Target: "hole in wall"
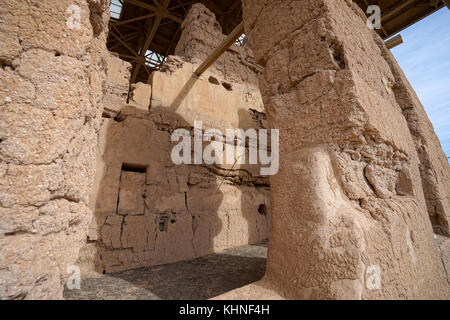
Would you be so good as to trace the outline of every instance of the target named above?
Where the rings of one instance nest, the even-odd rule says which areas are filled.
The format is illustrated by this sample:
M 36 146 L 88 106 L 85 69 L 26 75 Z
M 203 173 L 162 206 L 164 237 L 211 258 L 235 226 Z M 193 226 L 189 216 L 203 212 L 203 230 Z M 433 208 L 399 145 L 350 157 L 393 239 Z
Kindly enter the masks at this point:
M 416 242 L 415 235 L 413 231 L 410 232 L 410 237 L 413 244 Z
M 134 164 L 124 163 L 121 170 L 127 172 L 142 173 L 146 173 L 147 169 L 148 166 L 144 165 Z
M 218 85 L 220 85 L 220 83 L 215 77 L 211 76 L 210 76 L 208 80 L 211 84 Z
M 102 118 L 109 119 L 113 118 L 111 114 L 107 112 L 103 111 L 102 116 Z
M 222 82 L 222 85 L 226 90 L 231 91 L 232 91 L 232 85 L 228 83 L 224 82 Z
M 159 220 L 158 227 L 160 232 L 167 232 L 168 228 L 168 217 L 166 216 L 161 216 Z
M 346 64 L 344 54 L 343 46 L 341 45 L 335 45 L 337 44 L 333 45 L 332 44 L 331 48 L 335 62 L 341 69 L 345 69 L 346 68 Z
M 259 214 L 264 215 L 262 216 L 267 216 L 267 206 L 265 204 L 261 204 L 260 206 L 259 204 L 258 210 Z
M 125 117 L 121 117 L 119 116 L 120 114 L 118 116 L 114 117 L 114 121 L 118 123 L 124 122 L 123 121 L 127 118 Z
M 15 67 L 9 62 L 5 60 L 0 59 L 0 63 L 1 67 L 4 71 L 12 70 L 13 72 L 15 69 Z
M 94 36 L 97 37 L 101 34 L 103 30 L 102 23 L 102 14 L 103 10 L 100 5 L 94 2 L 90 2 L 92 3 L 89 3 L 89 18 L 93 31 Z

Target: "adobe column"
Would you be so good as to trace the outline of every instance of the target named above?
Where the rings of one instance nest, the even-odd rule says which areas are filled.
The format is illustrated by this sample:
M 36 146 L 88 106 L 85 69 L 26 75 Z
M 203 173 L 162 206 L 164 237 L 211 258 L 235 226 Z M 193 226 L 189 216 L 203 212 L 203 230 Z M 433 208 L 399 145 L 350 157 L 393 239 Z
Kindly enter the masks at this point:
M 80 248 L 86 240 L 87 226 L 93 214 L 87 205 L 95 173 L 95 155 L 99 124 L 101 120 L 105 61 L 103 57 L 109 56 L 105 46 L 108 28 L 110 0 L 44 0 L 36 1 L 14 0 L 1 0 L 0 8 L 0 133 L 0 299 L 59 299 L 63 297 L 63 284 L 69 275 L 76 275 L 75 263 Z
M 279 293 L 288 298 L 307 299 L 387 299 L 448 298 L 449 289 L 434 240 L 421 182 L 418 156 L 401 107 L 389 85 L 396 79 L 375 40 L 377 36 L 366 25 L 366 17 L 352 1 L 338 0 L 243 0 L 245 28 L 255 57 L 266 70 L 259 81 L 271 127 L 280 129 L 280 171 L 271 181 L 273 220 L 266 278 Z

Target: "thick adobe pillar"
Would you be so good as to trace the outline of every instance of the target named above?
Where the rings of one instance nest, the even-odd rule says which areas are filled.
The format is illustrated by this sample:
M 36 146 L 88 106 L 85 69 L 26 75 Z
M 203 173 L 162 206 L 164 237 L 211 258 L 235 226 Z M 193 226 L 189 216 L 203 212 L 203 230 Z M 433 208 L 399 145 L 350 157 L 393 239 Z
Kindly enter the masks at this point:
M 418 155 L 405 118 L 402 112 L 402 103 L 386 84 L 397 81 L 379 45 L 378 36 L 366 26 L 364 15 L 351 0 L 243 0 L 246 33 L 257 61 L 266 68 L 260 86 L 271 126 L 280 129 L 280 173 L 271 180 L 273 220 L 266 279 L 275 290 L 287 298 L 313 299 L 448 298 L 448 288 L 444 270 L 433 241 L 433 230 L 429 219 L 420 176 Z
M 92 217 L 88 202 L 95 172 L 95 152 L 102 107 L 105 62 L 103 58 L 108 55 L 105 44 L 109 17 L 110 0 L 44 0 L 36 1 L 14 0 L 1 0 L 0 5 L 0 240 L 0 299 L 62 299 L 63 285 L 70 272 L 77 272 L 74 266 L 80 248 L 86 240 L 87 226 Z

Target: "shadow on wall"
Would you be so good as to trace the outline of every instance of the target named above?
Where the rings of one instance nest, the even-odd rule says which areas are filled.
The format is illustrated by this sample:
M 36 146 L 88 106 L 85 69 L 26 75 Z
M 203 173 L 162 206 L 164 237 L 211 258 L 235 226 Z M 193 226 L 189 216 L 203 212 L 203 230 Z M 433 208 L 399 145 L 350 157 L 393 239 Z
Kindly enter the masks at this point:
M 236 246 L 259 243 L 268 237 L 268 215 L 270 211 L 269 188 L 267 180 L 255 180 L 249 172 L 243 169 L 227 171 L 216 166 L 196 165 L 174 166 L 170 157 L 172 149 L 179 142 L 171 143 L 171 134 L 175 129 L 184 128 L 193 132 L 191 124 L 168 108 L 152 108 L 151 112 L 128 105 L 114 119 L 104 117 L 100 133 L 97 160 L 97 178 L 91 206 L 95 215 L 89 230 L 87 242 L 80 252 L 79 263 L 84 278 L 92 276 L 96 273 L 108 273 L 166 264 L 193 259 Z
M 243 232 L 247 234 L 249 244 L 256 244 L 269 238 L 271 220 L 270 184 L 269 177 L 260 176 L 260 165 L 245 165 L 236 173 L 239 177 L 240 191 L 243 193 L 240 201 L 242 216 L 245 220 L 246 225 Z M 265 115 L 261 113 L 255 113 L 251 110 L 239 109 L 238 113 L 239 119 L 239 128 L 244 130 L 253 129 L 267 129 L 268 125 Z M 249 164 L 249 139 L 246 142 L 246 164 Z M 259 192 L 247 192 L 254 188 Z

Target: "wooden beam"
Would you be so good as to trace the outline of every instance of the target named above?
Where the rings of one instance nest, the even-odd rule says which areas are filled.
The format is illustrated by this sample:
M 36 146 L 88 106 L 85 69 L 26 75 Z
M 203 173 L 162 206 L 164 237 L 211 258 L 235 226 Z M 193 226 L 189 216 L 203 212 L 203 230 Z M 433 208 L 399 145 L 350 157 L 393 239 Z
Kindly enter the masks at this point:
M 221 44 L 218 48 L 214 50 L 206 60 L 199 66 L 195 72 L 195 74 L 199 77 L 212 65 L 213 65 L 222 54 L 227 51 L 230 46 L 234 44 L 239 37 L 244 33 L 244 26 L 242 21 L 230 34 Z
M 384 34 L 385 38 L 386 36 L 387 38 L 388 34 L 384 27 L 381 24 L 381 30 Z M 366 6 L 365 12 L 367 12 L 368 6 L 369 8 L 369 2 L 368 4 L 367 0 L 363 0 L 363 1 Z
M 448 7 L 449 10 L 450 8 L 450 0 L 443 0 L 444 4 Z
M 388 49 L 391 49 L 403 43 L 403 40 L 401 35 L 400 34 L 386 41 L 385 42 L 386 45 Z
M 418 0 L 407 0 L 403 2 L 399 4 L 399 5 L 392 9 L 387 11 L 386 14 L 382 14 L 381 20 L 382 24 L 387 21 L 388 21 L 393 18 L 402 11 L 402 10 L 416 2 Z

